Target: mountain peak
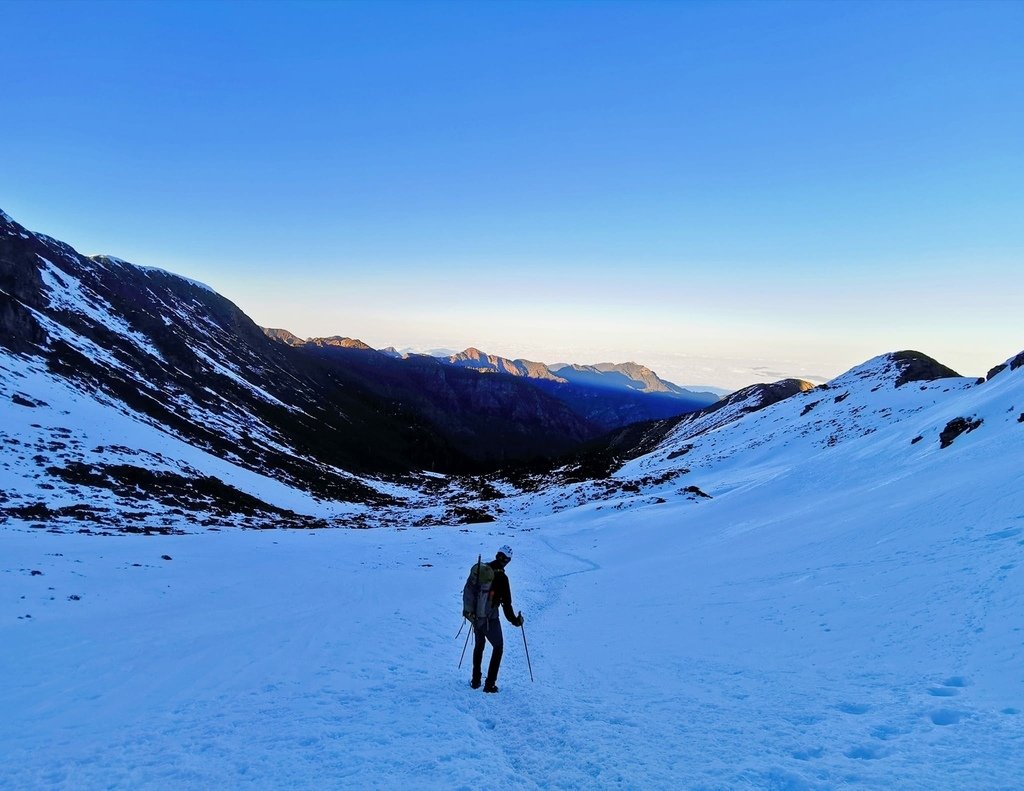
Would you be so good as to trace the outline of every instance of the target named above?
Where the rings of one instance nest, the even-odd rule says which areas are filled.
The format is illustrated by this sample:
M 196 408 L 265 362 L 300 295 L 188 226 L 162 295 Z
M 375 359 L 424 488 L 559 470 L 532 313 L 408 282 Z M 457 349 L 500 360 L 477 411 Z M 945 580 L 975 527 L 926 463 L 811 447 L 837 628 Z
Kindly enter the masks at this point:
M 331 337 L 315 338 L 309 339 L 308 343 L 319 346 L 330 347 L 336 347 L 366 351 L 376 351 L 373 347 L 360 340 L 343 336 L 329 336 Z
M 917 351 L 908 350 L 892 353 L 888 356 L 900 370 L 896 383 L 897 387 L 909 382 L 920 381 L 930 381 L 946 378 L 959 378 L 961 375 L 952 369 L 940 363 L 929 356 Z
M 282 328 L 272 328 L 260 327 L 261 330 L 270 338 L 290 346 L 300 346 L 305 344 L 304 340 L 287 330 Z
M 959 378 L 960 374 L 921 352 L 909 350 L 886 353 L 872 358 L 841 375 L 828 384 L 832 387 L 841 387 L 853 385 L 859 382 L 871 381 L 877 385 L 897 388 L 911 382 L 925 382 L 948 378 Z

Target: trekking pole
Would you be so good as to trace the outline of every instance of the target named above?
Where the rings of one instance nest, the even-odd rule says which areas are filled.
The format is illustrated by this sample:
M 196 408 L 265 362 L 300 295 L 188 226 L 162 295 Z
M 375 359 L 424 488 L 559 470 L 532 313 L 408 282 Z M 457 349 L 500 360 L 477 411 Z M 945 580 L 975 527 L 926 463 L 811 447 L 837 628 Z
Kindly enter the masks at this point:
M 461 669 L 461 665 L 464 659 L 470 635 L 473 634 L 473 630 L 471 629 L 467 631 L 467 637 L 464 646 L 462 654 L 458 667 L 458 669 Z
M 457 633 L 454 639 L 457 639 L 461 634 L 461 632 L 464 627 L 466 623 L 466 619 L 464 617 L 460 626 L 460 630 Z
M 520 626 L 522 633 L 524 645 L 531 681 L 532 683 L 534 679 L 532 672 L 532 666 L 529 655 L 526 637 L 525 636 L 525 628 L 522 619 L 522 611 L 519 612 L 520 622 Z

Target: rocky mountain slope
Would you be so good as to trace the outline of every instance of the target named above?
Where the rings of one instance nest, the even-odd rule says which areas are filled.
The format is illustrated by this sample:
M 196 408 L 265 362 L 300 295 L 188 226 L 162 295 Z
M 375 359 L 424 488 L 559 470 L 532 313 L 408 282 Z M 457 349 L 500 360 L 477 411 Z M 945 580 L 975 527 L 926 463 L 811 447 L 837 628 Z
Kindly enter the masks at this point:
M 296 504 L 308 518 L 323 518 L 340 511 L 322 503 L 383 507 L 404 491 L 378 477 L 425 469 L 466 472 L 487 469 L 511 459 L 530 459 L 565 451 L 600 432 L 557 400 L 516 379 L 497 383 L 473 372 L 447 368 L 433 361 L 411 365 L 371 352 L 384 363 L 363 364 L 368 352 L 340 341 L 293 348 L 297 340 L 282 331 L 272 340 L 230 301 L 203 285 L 158 269 L 137 266 L 111 256 L 84 256 L 60 241 L 27 230 L 4 213 L 0 220 L 0 435 L 6 449 L 1 486 L 5 513 L 43 520 L 55 516 L 102 522 L 110 512 L 143 514 L 145 502 L 195 514 L 199 523 L 237 512 L 260 518 L 289 519 Z M 267 503 L 270 491 L 282 496 Z

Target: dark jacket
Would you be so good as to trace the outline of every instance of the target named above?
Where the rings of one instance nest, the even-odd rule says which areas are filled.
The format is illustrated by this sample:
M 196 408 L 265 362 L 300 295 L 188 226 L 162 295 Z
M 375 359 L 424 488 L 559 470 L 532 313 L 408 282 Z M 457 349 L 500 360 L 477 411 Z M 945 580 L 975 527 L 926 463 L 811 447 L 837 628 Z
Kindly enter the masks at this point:
M 494 571 L 494 579 L 491 586 L 491 596 L 492 618 L 497 618 L 499 606 L 503 611 L 506 618 L 511 624 L 518 624 L 519 619 L 512 607 L 512 598 L 509 581 L 502 565 L 498 564 L 494 561 L 487 563 Z

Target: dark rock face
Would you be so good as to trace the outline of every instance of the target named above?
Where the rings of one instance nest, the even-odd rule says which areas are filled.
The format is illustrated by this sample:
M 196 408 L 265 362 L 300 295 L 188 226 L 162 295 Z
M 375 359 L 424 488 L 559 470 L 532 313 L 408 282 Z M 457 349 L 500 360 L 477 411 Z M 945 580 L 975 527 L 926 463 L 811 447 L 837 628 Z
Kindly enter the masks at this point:
M 321 366 L 341 373 L 393 407 L 395 414 L 424 419 L 445 440 L 447 451 L 455 459 L 446 469 L 461 472 L 473 471 L 484 461 L 497 462 L 535 460 L 562 453 L 599 434 L 601 429 L 522 379 L 509 376 L 483 375 L 475 371 L 445 365 L 432 357 L 415 355 L 403 360 L 373 351 L 349 347 L 308 344 L 297 351 Z
M 900 373 L 896 381 L 896 388 L 914 381 L 931 381 L 944 378 L 954 378 L 960 376 L 956 371 L 919 352 L 910 350 L 892 353 L 889 357 L 900 367 Z
M 1007 363 L 1000 364 L 992 368 L 986 375 L 986 381 L 990 380 L 997 375 L 1004 371 L 1008 368 L 1012 371 L 1024 366 L 1024 350 Z
M 45 341 L 45 332 L 31 311 L 41 307 L 39 297 L 43 285 L 36 260 L 35 240 L 5 215 L 0 214 L 0 345 L 16 353 L 26 353 Z
M 815 387 L 812 383 L 805 380 L 790 378 L 771 383 L 762 383 L 749 386 L 733 393 L 709 407 L 707 411 L 711 412 L 746 402 L 756 403 L 758 408 L 763 408 L 802 392 L 810 390 Z
M 958 417 L 948 422 L 946 426 L 940 434 L 940 448 L 946 448 L 950 446 L 957 437 L 964 433 L 968 433 L 976 429 L 982 425 L 983 420 L 978 418 L 972 418 Z

